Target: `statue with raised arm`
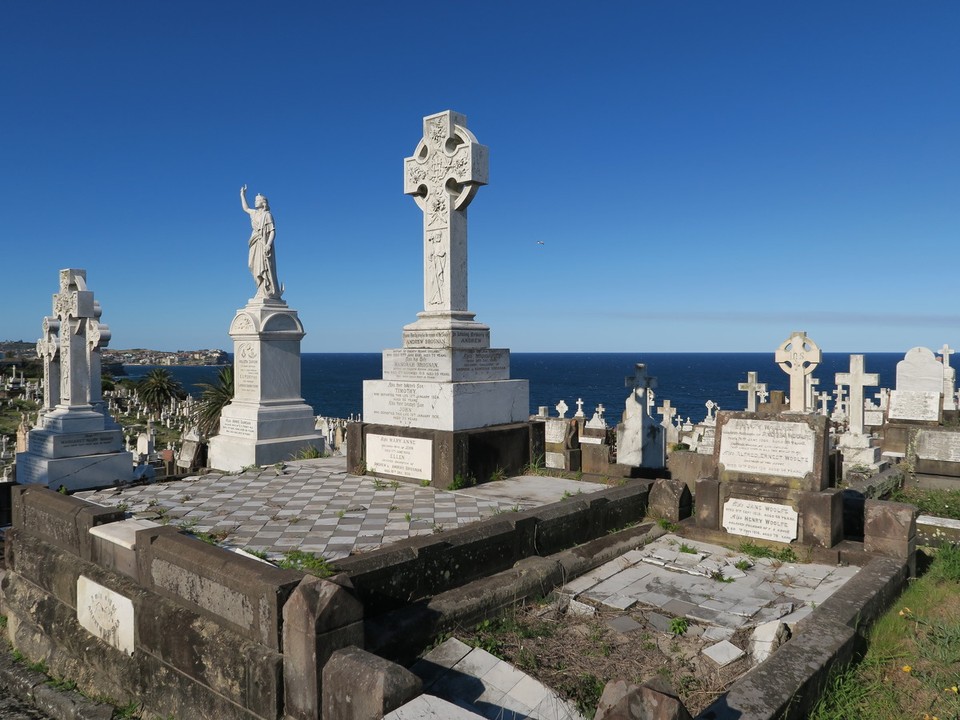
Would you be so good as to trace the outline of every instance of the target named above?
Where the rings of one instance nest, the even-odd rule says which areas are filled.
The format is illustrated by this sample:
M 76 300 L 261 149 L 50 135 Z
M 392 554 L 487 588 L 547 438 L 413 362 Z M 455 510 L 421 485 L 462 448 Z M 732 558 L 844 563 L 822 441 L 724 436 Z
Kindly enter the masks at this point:
M 248 205 L 246 197 L 247 185 L 241 187 L 240 196 L 243 210 L 250 216 L 252 231 L 249 242 L 248 265 L 257 286 L 256 298 L 280 299 L 284 288 L 278 283 L 274 248 L 275 236 L 275 225 L 266 196 L 258 194 L 255 198 L 255 206 L 252 210 Z

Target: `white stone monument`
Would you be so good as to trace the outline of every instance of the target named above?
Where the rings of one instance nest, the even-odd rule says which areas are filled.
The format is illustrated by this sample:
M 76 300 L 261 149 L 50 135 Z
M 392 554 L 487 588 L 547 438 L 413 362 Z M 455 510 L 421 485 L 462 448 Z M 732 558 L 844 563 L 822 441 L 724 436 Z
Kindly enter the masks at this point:
M 888 418 L 892 420 L 939 422 L 943 406 L 944 376 L 944 366 L 927 347 L 914 347 L 906 353 L 904 359 L 897 364 L 896 373 L 896 389 L 890 393 L 888 408 Z
M 819 347 L 802 331 L 794 331 L 789 338 L 779 346 L 775 354 L 775 360 L 784 372 L 790 376 L 790 412 L 805 412 L 809 409 L 806 405 L 807 395 L 807 379 L 820 362 L 822 358 L 822 353 Z
M 301 396 L 300 343 L 305 334 L 296 310 L 290 309 L 282 298 L 284 288 L 277 280 L 274 249 L 275 227 L 267 199 L 259 194 L 253 211 L 246 205 L 245 186 L 241 191 L 242 206 L 251 217 L 253 231 L 250 241 L 249 265 L 256 284 L 256 294 L 234 317 L 229 332 L 234 344 L 234 398 L 222 411 L 218 434 L 210 439 L 208 464 L 215 469 L 231 472 L 250 466 L 263 466 L 289 460 L 306 447 L 324 448 L 323 436 L 315 430 L 315 414 Z
M 617 427 L 617 463 L 636 467 L 661 468 L 665 467 L 665 429 L 650 415 L 648 397 L 656 385 L 656 379 L 649 375 L 644 364 L 636 363 L 635 375 L 626 377 L 625 384 L 632 390 L 626 401 L 622 421 Z
M 363 421 L 371 426 L 363 459 L 367 468 L 398 476 L 424 470 L 393 463 L 406 451 L 396 448 L 395 430 L 376 430 L 377 426 L 446 432 L 457 432 L 527 421 L 529 414 L 529 392 L 527 380 L 510 380 L 509 349 L 490 349 L 490 328 L 474 320 L 475 314 L 467 308 L 467 208 L 481 185 L 487 184 L 488 151 L 466 127 L 466 117 L 450 110 L 423 118 L 423 135 L 413 155 L 404 161 L 404 193 L 412 196 L 423 213 L 423 308 L 416 321 L 403 328 L 403 347 L 383 351 L 383 379 L 363 381 Z M 428 458 L 433 450 L 433 438 L 420 437 L 428 445 L 420 445 L 416 452 Z
M 875 373 L 865 373 L 864 356 L 860 354 L 850 355 L 850 367 L 849 372 L 835 374 L 835 384 L 849 387 L 848 414 L 848 429 L 840 436 L 839 443 L 843 457 L 844 473 L 849 467 L 857 465 L 866 466 L 874 470 L 880 466 L 880 447 L 874 447 L 870 436 L 864 434 L 864 387 L 879 386 L 879 375 Z
M 759 393 L 767 391 L 767 387 L 766 383 L 758 383 L 758 373 L 750 370 L 747 374 L 747 382 L 738 384 L 738 390 L 747 392 L 747 403 L 746 410 L 749 412 L 756 412 L 757 408 L 757 398 Z
M 29 431 L 26 451 L 17 453 L 17 479 L 21 484 L 34 483 L 44 484 L 51 488 L 73 490 L 101 487 L 131 481 L 133 472 L 132 454 L 124 451 L 122 431 L 107 413 L 101 395 L 100 368 L 100 351 L 110 340 L 109 328 L 98 321 L 103 312 L 86 285 L 86 271 L 78 269 L 60 270 L 60 290 L 53 298 L 53 315 L 43 319 L 43 335 L 37 343 L 37 351 L 44 364 L 44 400 L 37 427 Z

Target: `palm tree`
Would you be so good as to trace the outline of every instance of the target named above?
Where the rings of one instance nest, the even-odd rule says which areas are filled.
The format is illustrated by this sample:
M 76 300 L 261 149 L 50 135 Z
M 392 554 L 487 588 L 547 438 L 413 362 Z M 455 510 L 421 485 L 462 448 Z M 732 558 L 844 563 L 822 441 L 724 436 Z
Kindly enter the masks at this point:
M 202 383 L 198 385 L 202 388 L 200 399 L 194 414 L 194 420 L 201 438 L 209 438 L 218 432 L 221 412 L 224 407 L 232 401 L 234 393 L 233 370 L 232 365 L 226 365 L 219 370 L 216 384 Z
M 137 392 L 141 400 L 151 412 L 158 412 L 174 398 L 184 399 L 186 395 L 181 385 L 172 375 L 170 371 L 163 368 L 155 368 L 146 374 L 137 384 Z

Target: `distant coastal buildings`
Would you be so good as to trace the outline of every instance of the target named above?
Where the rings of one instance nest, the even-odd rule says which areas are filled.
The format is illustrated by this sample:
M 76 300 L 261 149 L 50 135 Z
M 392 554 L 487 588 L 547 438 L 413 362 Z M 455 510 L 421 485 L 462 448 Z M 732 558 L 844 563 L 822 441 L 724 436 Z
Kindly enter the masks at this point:
M 225 351 L 217 349 L 181 350 L 173 352 L 144 349 L 139 348 L 123 350 L 104 349 L 102 353 L 104 365 L 163 365 L 176 366 L 180 365 L 213 366 L 230 364 L 229 356 Z M 37 359 L 36 342 L 13 341 L 0 341 L 0 358 L 12 361 L 23 359 Z

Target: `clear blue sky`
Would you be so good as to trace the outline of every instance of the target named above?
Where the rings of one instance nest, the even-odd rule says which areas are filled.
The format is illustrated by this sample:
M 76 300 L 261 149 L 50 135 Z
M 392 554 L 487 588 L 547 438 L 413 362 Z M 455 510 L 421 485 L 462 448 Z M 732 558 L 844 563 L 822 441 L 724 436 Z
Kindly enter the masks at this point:
M 422 116 L 450 108 L 467 115 L 470 129 L 490 148 L 490 181 L 470 206 L 470 309 L 492 329 L 493 345 L 519 351 L 770 351 L 799 328 L 827 351 L 905 351 L 913 346 L 960 345 L 956 248 L 960 233 L 960 4 L 954 2 L 480 2 L 476 3 L 324 2 L 10 2 L 3 3 L 3 111 L 0 115 L 0 190 L 5 203 L 1 339 L 37 339 L 61 267 L 83 267 L 113 333 L 112 348 L 231 348 L 226 328 L 255 289 L 245 263 L 249 224 L 237 200 L 241 184 L 268 195 L 277 223 L 277 258 L 286 299 L 306 325 L 306 352 L 375 351 L 401 345 L 401 330 L 422 308 L 422 220 L 414 201 L 402 194 L 402 163 L 420 140 Z

